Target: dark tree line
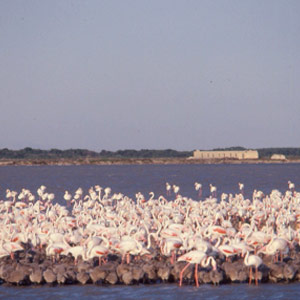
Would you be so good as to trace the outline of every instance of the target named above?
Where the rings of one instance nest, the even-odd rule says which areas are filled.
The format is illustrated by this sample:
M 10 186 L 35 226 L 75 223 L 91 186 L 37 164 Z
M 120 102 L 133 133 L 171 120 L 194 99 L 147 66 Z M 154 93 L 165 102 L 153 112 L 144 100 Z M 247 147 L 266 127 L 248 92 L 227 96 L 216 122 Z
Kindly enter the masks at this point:
M 97 152 L 84 149 L 73 149 L 63 150 L 55 149 L 47 150 L 33 149 L 29 147 L 19 150 L 10 150 L 6 148 L 0 150 L 0 159 L 57 159 L 62 158 L 69 159 L 73 159 L 89 157 L 102 159 L 100 158 L 159 158 L 184 157 L 188 157 L 193 155 L 193 151 L 178 151 L 170 149 L 162 150 L 150 150 L 146 149 L 138 150 L 124 150 L 112 151 L 102 150 L 101 152 Z

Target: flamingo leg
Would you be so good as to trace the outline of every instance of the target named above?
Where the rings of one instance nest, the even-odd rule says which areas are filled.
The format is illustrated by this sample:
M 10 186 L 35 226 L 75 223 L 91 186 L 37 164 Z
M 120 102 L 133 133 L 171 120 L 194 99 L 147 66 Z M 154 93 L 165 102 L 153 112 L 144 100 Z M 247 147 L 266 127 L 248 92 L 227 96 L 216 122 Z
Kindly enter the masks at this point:
M 199 199 L 201 199 L 202 195 L 202 190 L 200 188 L 198 194 Z
M 127 253 L 127 264 L 131 263 L 130 262 L 130 255 L 131 254 Z
M 255 284 L 258 285 L 258 269 L 256 266 L 255 271 Z
M 251 285 L 252 277 L 252 268 L 250 265 L 249 274 L 249 285 Z
M 198 276 L 198 264 L 196 264 L 195 267 L 195 282 L 197 287 L 199 287 Z
M 184 271 L 187 269 L 190 264 L 189 262 L 182 270 L 180 273 L 180 279 L 179 286 L 182 286 L 182 279 Z
M 171 256 L 171 264 L 174 264 L 175 258 L 175 252 L 173 249 Z

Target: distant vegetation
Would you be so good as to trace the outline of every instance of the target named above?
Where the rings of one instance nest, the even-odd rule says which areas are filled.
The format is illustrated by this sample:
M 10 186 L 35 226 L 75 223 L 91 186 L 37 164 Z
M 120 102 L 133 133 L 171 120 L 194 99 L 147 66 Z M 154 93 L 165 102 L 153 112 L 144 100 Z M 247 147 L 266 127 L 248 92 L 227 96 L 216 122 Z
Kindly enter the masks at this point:
M 86 158 L 86 157 L 103 159 L 108 158 L 157 158 L 188 157 L 193 155 L 193 151 L 178 151 L 170 149 L 162 150 L 150 150 L 146 149 L 138 150 L 119 150 L 114 152 L 110 151 L 102 150 L 101 152 L 97 152 L 83 149 L 73 149 L 63 150 L 55 149 L 47 150 L 33 149 L 29 147 L 19 150 L 10 150 L 6 148 L 0 150 L 0 159 L 62 159 L 75 159 Z
M 137 150 L 130 150 L 132 149 L 113 151 L 102 150 L 101 152 L 97 152 L 84 149 L 78 149 L 58 150 L 60 149 L 43 150 L 26 147 L 26 148 L 19 150 L 0 149 L 0 159 L 77 159 L 88 158 L 103 159 L 116 158 L 120 159 L 125 158 L 185 158 L 193 155 L 193 151 L 178 151 L 170 149 L 162 150 L 151 150 L 147 149 Z M 274 154 L 282 154 L 289 158 L 300 158 L 300 148 L 262 148 L 258 150 L 260 158 L 270 158 Z M 235 147 L 212 149 L 216 151 L 225 150 L 246 150 L 246 148 L 238 146 L 239 147 Z

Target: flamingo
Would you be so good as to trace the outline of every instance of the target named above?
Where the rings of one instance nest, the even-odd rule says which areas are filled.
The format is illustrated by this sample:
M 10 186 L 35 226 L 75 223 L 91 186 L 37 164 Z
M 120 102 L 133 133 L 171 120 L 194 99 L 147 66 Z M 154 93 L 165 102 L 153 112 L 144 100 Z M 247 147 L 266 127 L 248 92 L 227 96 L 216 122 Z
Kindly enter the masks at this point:
M 255 267 L 255 284 L 258 285 L 258 267 L 262 264 L 262 260 L 259 256 L 255 255 L 250 255 L 249 257 L 249 252 L 248 250 L 244 259 L 244 263 L 245 265 L 250 267 L 249 272 L 249 285 L 251 284 L 252 278 L 252 267 Z
M 168 238 L 163 240 L 161 250 L 162 254 L 166 256 L 170 256 L 171 254 L 171 264 L 174 264 L 174 262 L 176 255 L 176 250 L 178 250 L 183 244 L 182 240 L 179 238 Z
M 179 286 L 182 286 L 182 279 L 184 271 L 187 269 L 190 264 L 195 264 L 195 272 L 194 274 L 196 286 L 199 287 L 198 276 L 198 265 L 207 257 L 206 253 L 203 252 L 198 250 L 193 250 L 179 257 L 177 261 L 184 261 L 188 262 L 186 266 L 184 267 L 180 273 L 180 279 Z
M 101 261 L 103 258 L 103 256 L 105 256 L 109 253 L 109 249 L 106 247 L 102 245 L 94 245 L 89 251 L 87 255 L 88 255 L 88 258 L 98 257 L 99 261 L 99 265 L 101 265 Z
M 205 231 L 205 236 L 210 237 L 208 236 L 219 237 L 226 236 L 227 234 L 227 229 L 221 226 L 215 225 L 210 225 Z
M 64 199 L 67 203 L 67 207 L 68 206 L 70 205 L 70 200 L 72 199 L 72 195 L 67 191 L 65 191 L 64 198 Z
M 248 251 L 254 250 L 244 241 L 239 240 L 241 239 L 236 238 L 231 244 L 242 257 L 244 257 L 245 253 Z
M 216 198 L 217 194 L 217 189 L 215 185 L 214 187 L 211 183 L 210 185 L 210 192 L 212 197 L 215 198 Z
M 20 194 L 19 194 L 17 198 L 19 198 L 17 199 L 22 201 L 26 199 L 26 193 L 24 189 L 23 189 Z
M 136 250 L 136 248 L 141 246 L 140 244 L 135 238 L 127 236 L 124 236 L 122 240 L 114 246 L 115 250 L 121 253 L 122 255 L 122 262 L 124 262 L 126 255 L 126 261 L 128 265 L 130 262 L 130 252 Z
M 294 193 L 295 188 L 295 184 L 293 183 L 289 180 L 288 183 L 288 187 L 291 192 Z
M 269 236 L 264 232 L 260 231 L 250 231 L 245 238 L 246 243 L 254 248 L 255 254 L 256 252 L 258 247 L 261 246 L 266 243 L 270 240 Z
M 238 185 L 239 185 L 239 189 L 242 195 L 244 194 L 244 184 L 239 182 Z
M 3 243 L 2 248 L 10 254 L 11 259 L 14 259 L 14 254 L 15 252 L 24 250 L 22 246 L 19 243 L 11 241 L 9 242 Z
M 283 253 L 285 254 L 289 252 L 289 245 L 288 241 L 283 238 L 276 237 L 275 239 L 273 236 L 273 238 L 266 246 L 262 248 L 259 252 L 269 255 L 274 255 L 280 253 L 280 259 L 282 262 L 283 258 Z
M 81 187 L 79 187 L 75 192 L 74 199 L 77 200 L 81 200 L 82 199 L 83 191 Z
M 54 261 L 56 256 L 58 256 L 63 253 L 65 253 L 65 255 L 70 248 L 71 248 L 69 244 L 67 242 L 64 235 L 59 233 L 53 233 L 49 235 L 50 240 L 48 245 L 46 249 L 46 254 L 50 256 L 53 256 L 53 261 Z
M 264 196 L 264 193 L 261 191 L 257 191 L 256 188 L 253 192 L 253 200 L 257 199 L 261 200 Z
M 104 194 L 103 198 L 106 199 L 107 199 L 111 192 L 111 188 L 110 187 L 106 187 L 104 190 Z
M 198 190 L 198 197 L 201 198 L 202 194 L 202 184 L 197 182 L 194 183 L 195 189 L 197 192 Z
M 16 191 L 12 191 L 8 189 L 6 191 L 6 198 L 10 199 L 10 201 L 11 199 L 14 204 L 16 199 L 17 193 Z
M 180 188 L 179 186 L 173 185 L 173 190 L 176 195 L 177 198 L 179 196 L 179 192 Z
M 109 240 L 106 238 L 102 236 L 101 238 L 96 236 L 92 238 L 92 240 L 88 243 L 88 247 L 87 256 L 89 258 L 98 257 L 99 259 L 99 265 L 101 265 L 101 259 L 104 263 L 104 259 L 103 257 L 107 255 L 109 252 Z M 106 244 L 104 245 L 103 246 L 103 241 Z
M 73 246 L 75 247 L 70 247 L 67 251 L 67 253 L 70 253 L 74 258 L 74 264 L 77 265 L 78 257 L 81 256 L 84 260 L 85 256 L 85 253 L 86 249 L 82 246 Z
M 39 199 L 40 201 L 43 197 L 44 193 L 46 189 L 47 188 L 43 185 L 42 185 L 38 188 L 37 193 L 39 197 Z
M 95 185 L 95 191 L 98 192 L 98 200 L 101 201 L 101 193 L 103 188 L 101 186 L 97 185 Z
M 219 251 L 224 255 L 225 255 L 226 259 L 226 261 L 228 261 L 229 257 L 233 256 L 237 254 L 238 254 L 238 250 L 233 247 L 234 246 L 228 245 L 220 245 L 218 248 Z
M 166 194 L 169 196 L 171 193 L 171 187 L 172 189 L 171 185 L 167 182 L 166 183 Z
M 35 201 L 35 196 L 34 195 L 30 193 L 28 197 L 28 201 L 33 202 Z

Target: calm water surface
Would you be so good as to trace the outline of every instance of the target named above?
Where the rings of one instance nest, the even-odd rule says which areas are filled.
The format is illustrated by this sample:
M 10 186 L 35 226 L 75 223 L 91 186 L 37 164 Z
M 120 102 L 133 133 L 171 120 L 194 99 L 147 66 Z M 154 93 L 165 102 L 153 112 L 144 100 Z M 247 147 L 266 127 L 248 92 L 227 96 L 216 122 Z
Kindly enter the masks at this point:
M 238 182 L 244 182 L 246 197 L 251 197 L 254 189 L 261 190 L 265 193 L 269 193 L 275 188 L 283 192 L 287 190 L 287 181 L 290 180 L 295 183 L 297 190 L 300 185 L 300 164 L 255 164 L 251 165 L 145 165 L 111 166 L 0 166 L 0 199 L 5 199 L 5 190 L 8 188 L 19 192 L 23 188 L 28 188 L 34 193 L 41 184 L 46 185 L 47 191 L 56 194 L 55 201 L 64 204 L 63 196 L 64 191 L 69 190 L 72 194 L 80 186 L 87 192 L 88 188 L 97 184 L 103 187 L 111 187 L 113 192 L 120 192 L 133 198 L 136 192 L 141 192 L 147 197 L 150 191 L 154 192 L 156 196 L 165 195 L 165 182 L 179 185 L 181 194 L 188 197 L 196 198 L 196 192 L 194 188 L 194 181 L 202 183 L 204 197 L 209 195 L 209 183 L 217 186 L 219 197 L 222 192 L 234 194 L 238 192 Z M 0 299 L 78 299 L 82 300 L 89 299 L 213 299 L 221 299 L 225 300 L 234 299 L 300 299 L 300 282 L 291 284 L 262 284 L 257 287 L 245 284 L 233 285 L 224 285 L 217 287 L 209 285 L 201 285 L 198 289 L 192 286 L 185 286 L 180 288 L 175 284 L 143 285 L 133 286 L 104 286 L 86 285 L 47 287 L 49 286 L 33 287 L 16 287 L 0 286 Z
M 143 285 L 135 286 L 119 286 L 105 287 L 92 285 L 82 286 L 72 286 L 50 287 L 45 286 L 39 287 L 0 287 L 0 299 L 22 299 L 27 300 L 38 299 L 61 300 L 65 299 L 80 300 L 113 299 L 155 299 L 159 300 L 188 299 L 198 299 L 229 300 L 233 299 L 244 300 L 253 299 L 257 300 L 264 299 L 276 299 L 291 300 L 300 299 L 300 286 L 296 283 L 291 284 L 262 284 L 257 287 L 252 285 L 242 284 L 222 285 L 217 287 L 210 285 L 202 285 L 198 288 L 191 286 L 185 286 L 180 288 L 174 284 Z
M 234 194 L 238 192 L 238 182 L 245 183 L 245 195 L 250 198 L 254 189 L 261 190 L 266 193 L 270 193 L 272 189 L 278 189 L 283 192 L 287 189 L 287 181 L 290 180 L 295 183 L 297 188 L 300 183 L 300 164 L 251 164 L 249 165 L 127 165 L 103 166 L 0 166 L 0 199 L 5 198 L 5 191 L 7 188 L 18 191 L 25 187 L 35 193 L 39 186 L 43 184 L 47 187 L 47 191 L 56 194 L 56 202 L 63 203 L 63 196 L 65 189 L 73 193 L 78 187 L 82 187 L 86 193 L 88 188 L 94 185 L 98 184 L 103 187 L 111 187 L 113 192 L 120 192 L 130 197 L 135 197 L 135 193 L 140 192 L 147 197 L 150 191 L 154 192 L 156 196 L 165 195 L 165 183 L 168 182 L 180 186 L 180 193 L 185 196 L 195 198 L 194 182 L 197 181 L 203 184 L 203 196 L 209 196 L 209 184 L 217 185 L 219 197 L 222 192 Z

